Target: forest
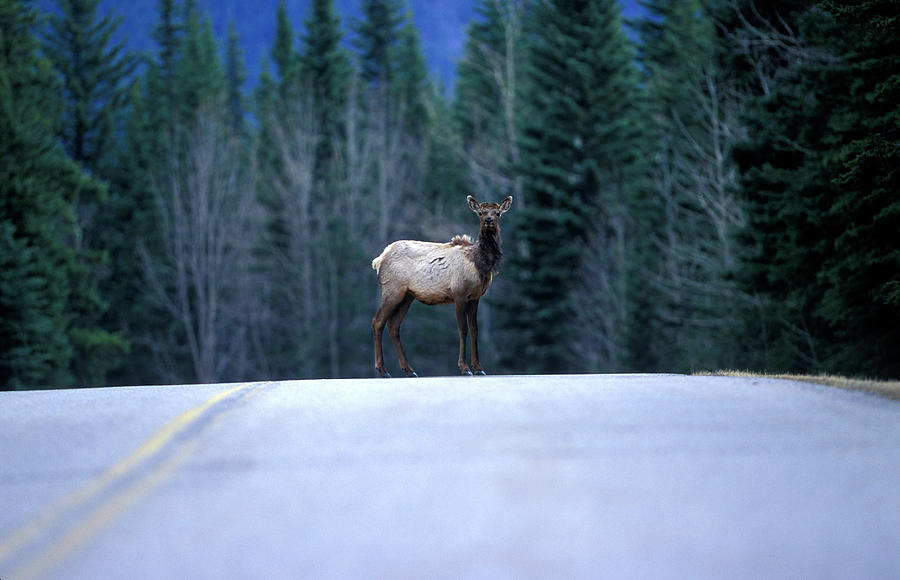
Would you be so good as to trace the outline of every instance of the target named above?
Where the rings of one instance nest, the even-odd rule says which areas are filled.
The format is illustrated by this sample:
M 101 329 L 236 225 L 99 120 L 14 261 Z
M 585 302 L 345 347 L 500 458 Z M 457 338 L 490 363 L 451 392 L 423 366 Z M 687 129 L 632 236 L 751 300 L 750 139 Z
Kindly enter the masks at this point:
M 727 368 L 900 379 L 900 23 L 891 0 L 642 0 L 647 17 L 626 22 L 616 0 L 479 0 L 452 91 L 445 91 L 427 72 L 419 34 L 402 0 L 364 0 L 349 41 L 333 0 L 312 0 L 301 28 L 293 29 L 282 3 L 273 15 L 277 30 L 266 68 L 250 90 L 239 35 L 218 38 L 194 0 L 159 0 L 151 53 L 132 54 L 114 36 L 120 21 L 98 9 L 99 0 L 54 0 L 58 10 L 46 14 L 26 0 L 0 0 L 0 389 L 11 389 L 374 376 L 371 319 L 378 304 L 378 285 L 370 261 L 397 238 L 442 241 L 478 230 L 465 196 L 487 201 L 515 200 L 502 222 L 504 259 L 481 305 L 479 347 L 487 373 L 684 372 Z M 403 326 L 405 349 L 421 375 L 456 375 L 457 332 L 453 308 L 415 304 Z

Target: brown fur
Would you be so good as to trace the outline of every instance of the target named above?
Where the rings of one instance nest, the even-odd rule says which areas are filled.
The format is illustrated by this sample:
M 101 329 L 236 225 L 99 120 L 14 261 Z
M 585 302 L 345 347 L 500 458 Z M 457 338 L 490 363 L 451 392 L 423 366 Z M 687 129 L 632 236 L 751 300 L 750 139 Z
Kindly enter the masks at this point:
M 477 242 L 464 235 L 454 236 L 449 243 L 442 243 L 402 240 L 390 244 L 372 263 L 381 287 L 381 304 L 372 321 L 374 334 L 375 366 L 381 377 L 391 376 L 385 370 L 381 342 L 384 326 L 387 325 L 398 356 L 401 368 L 408 376 L 416 376 L 406 357 L 399 335 L 399 328 L 413 300 L 429 305 L 452 303 L 456 305 L 460 341 L 459 366 L 461 374 L 472 374 L 465 360 L 465 346 L 467 335 L 471 333 L 472 355 L 472 367 L 477 374 L 484 374 L 477 353 L 477 303 L 491 283 L 494 271 L 501 259 L 499 217 L 511 206 L 511 195 L 501 204 L 479 203 L 469 195 L 468 206 L 480 217 L 481 225 Z

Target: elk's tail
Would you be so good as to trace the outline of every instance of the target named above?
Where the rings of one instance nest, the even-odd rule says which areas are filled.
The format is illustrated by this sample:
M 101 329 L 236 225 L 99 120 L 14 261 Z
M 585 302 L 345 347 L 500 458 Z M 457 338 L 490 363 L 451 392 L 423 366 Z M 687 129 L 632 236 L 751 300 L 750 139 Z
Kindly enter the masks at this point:
M 377 257 L 373 260 L 371 264 L 373 269 L 376 271 L 376 275 L 380 273 L 380 270 L 381 264 L 384 258 L 384 253 L 383 253 Z

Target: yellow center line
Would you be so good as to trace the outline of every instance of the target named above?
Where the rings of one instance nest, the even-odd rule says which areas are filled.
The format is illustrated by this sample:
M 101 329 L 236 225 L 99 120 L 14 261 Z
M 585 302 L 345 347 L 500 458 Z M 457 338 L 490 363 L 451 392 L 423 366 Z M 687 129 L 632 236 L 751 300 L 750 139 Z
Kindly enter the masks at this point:
M 69 554 L 103 529 L 106 525 L 168 478 L 189 459 L 199 445 L 199 441 L 194 440 L 178 448 L 178 453 L 149 474 L 98 507 L 84 518 L 77 526 L 69 530 L 65 535 L 37 557 L 33 558 L 21 568 L 12 572 L 9 577 L 21 580 L 29 580 L 41 577 L 61 563 Z
M 160 430 L 135 449 L 126 457 L 99 476 L 46 510 L 34 519 L 0 541 L 0 566 L 23 548 L 40 537 L 68 514 L 87 504 L 111 486 L 127 477 L 139 466 L 147 462 L 159 453 L 168 443 L 194 423 L 204 416 L 207 411 L 218 403 L 239 392 L 264 383 L 243 383 L 208 399 L 203 403 L 183 413 L 163 426 Z M 131 489 L 143 489 L 142 485 L 152 488 L 157 480 L 161 481 L 160 472 L 174 471 L 180 463 L 174 460 L 180 458 L 186 459 L 190 454 L 182 452 Z M 116 503 L 122 501 L 120 496 Z

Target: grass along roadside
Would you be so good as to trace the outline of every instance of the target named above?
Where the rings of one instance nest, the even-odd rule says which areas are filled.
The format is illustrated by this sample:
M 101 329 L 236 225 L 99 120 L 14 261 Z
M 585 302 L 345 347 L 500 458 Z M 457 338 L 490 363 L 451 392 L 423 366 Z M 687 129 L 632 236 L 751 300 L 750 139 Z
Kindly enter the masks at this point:
M 886 397 L 895 400 L 900 400 L 900 381 L 882 381 L 866 379 L 850 378 L 832 375 L 767 374 L 747 371 L 727 370 L 720 370 L 709 372 L 694 372 L 693 375 L 714 376 L 749 377 L 780 379 L 807 382 L 829 386 L 847 390 L 853 390 L 862 391 Z

